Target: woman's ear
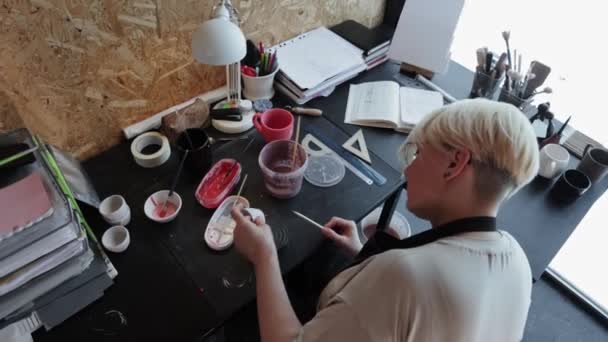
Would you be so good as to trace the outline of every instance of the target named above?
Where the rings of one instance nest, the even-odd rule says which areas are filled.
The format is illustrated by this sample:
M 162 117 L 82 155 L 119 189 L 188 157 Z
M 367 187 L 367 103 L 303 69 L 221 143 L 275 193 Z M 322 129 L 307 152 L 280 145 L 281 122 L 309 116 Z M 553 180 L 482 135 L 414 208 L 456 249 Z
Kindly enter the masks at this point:
M 449 164 L 444 174 L 444 177 L 446 181 L 453 179 L 462 173 L 463 171 L 470 162 L 471 158 L 471 151 L 464 149 L 456 149 L 449 154 L 451 159 Z

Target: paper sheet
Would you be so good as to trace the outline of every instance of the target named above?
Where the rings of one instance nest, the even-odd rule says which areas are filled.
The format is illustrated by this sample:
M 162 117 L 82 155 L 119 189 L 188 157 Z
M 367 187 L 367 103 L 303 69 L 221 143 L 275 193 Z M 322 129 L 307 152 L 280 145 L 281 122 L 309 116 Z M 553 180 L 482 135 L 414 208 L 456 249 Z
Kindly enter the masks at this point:
M 277 58 L 280 70 L 302 89 L 314 88 L 326 80 L 347 70 L 354 68 L 359 65 L 365 65 L 362 56 L 362 51 L 325 27 L 320 27 L 273 47 L 277 52 Z
M 17 232 L 27 228 L 51 215 L 53 211 L 48 194 L 43 183 L 42 177 L 37 171 L 33 173 L 15 183 L 4 188 L 0 189 L 0 216 L 2 219 L 0 222 L 0 241 L 12 235 Z
M 407 0 L 404 6 L 389 51 L 389 58 L 398 60 L 428 70 L 438 73 L 443 73 L 447 68 L 450 57 L 450 50 L 455 29 L 464 5 L 464 0 L 445 1 L 441 0 Z
M 441 92 L 405 87 L 401 87 L 400 92 L 400 106 L 401 110 L 400 119 L 400 126 L 415 125 L 430 112 L 443 106 L 443 98 Z

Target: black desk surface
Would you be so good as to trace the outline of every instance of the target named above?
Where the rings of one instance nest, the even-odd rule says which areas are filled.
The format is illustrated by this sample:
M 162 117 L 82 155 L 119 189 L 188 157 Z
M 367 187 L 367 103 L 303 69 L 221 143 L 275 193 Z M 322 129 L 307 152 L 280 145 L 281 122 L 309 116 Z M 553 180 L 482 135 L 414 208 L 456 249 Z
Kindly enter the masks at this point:
M 176 169 L 177 159 L 174 154 L 168 163 L 152 171 L 142 169 L 133 162 L 126 142 L 87 162 L 85 166 L 101 198 L 114 193 L 122 193 L 132 208 L 133 219 L 129 226 L 132 242 L 126 253 L 109 255 L 119 272 L 116 282 L 102 298 L 49 333 L 40 331 L 35 334 L 36 340 L 67 340 L 78 334 L 90 340 L 131 340 L 137 336 L 179 336 L 189 340 L 197 340 L 221 324 L 233 311 L 253 298 L 251 282 L 238 289 L 228 289 L 220 285 L 218 269 L 224 261 L 237 262 L 238 256 L 232 251 L 218 255 L 202 246 L 202 232 L 211 212 L 199 206 L 192 195 L 198 179 L 183 177 L 177 190 L 185 201 L 182 212 L 175 222 L 163 226 L 149 222 L 142 212 L 143 200 L 152 192 L 169 186 L 171 173 Z M 288 271 L 308 256 L 322 239 L 317 230 L 287 213 L 293 208 L 322 223 L 334 214 L 357 220 L 361 218 L 400 186 L 399 176 L 401 168 L 396 152 L 405 136 L 386 129 L 363 128 L 368 146 L 372 152 L 373 166 L 390 179 L 384 187 L 368 186 L 347 171 L 346 178 L 335 190 L 315 188 L 306 183 L 300 195 L 293 200 L 279 201 L 271 198 L 262 190 L 255 157 L 242 162 L 250 176 L 243 194 L 269 215 L 268 220 L 272 226 L 288 231 L 289 244 L 279 252 L 283 271 Z M 607 180 L 595 186 L 574 204 L 563 208 L 554 204 L 546 197 L 550 185 L 537 179 L 508 202 L 499 214 L 499 225 L 516 237 L 528 255 L 536 280 L 594 202 L 608 186 Z M 361 127 L 343 124 L 348 91 L 348 83 L 338 87 L 330 97 L 313 100 L 308 105 L 324 109 L 324 116 L 336 126 L 323 119 L 304 118 L 303 129 L 313 122 L 340 144 Z M 466 97 L 472 74 L 458 64 L 451 63 L 449 74 L 437 77 L 434 81 L 457 98 Z M 114 337 L 92 332 L 107 310 L 119 310 L 127 316 L 129 326 Z M 393 79 L 398 70 L 398 64 L 386 64 L 356 77 L 351 83 Z M 92 208 L 85 210 L 99 238 L 107 226 Z M 405 211 L 415 233 L 429 225 Z M 216 156 L 230 155 L 238 146 L 227 145 L 216 150 Z M 256 156 L 262 144 L 258 139 L 251 148 L 251 156 Z M 216 263 L 206 263 L 205 259 L 215 259 Z M 409 80 L 408 85 L 423 86 Z M 573 157 L 572 166 L 579 162 Z M 361 201 L 342 200 L 354 198 Z
M 547 195 L 552 183 L 538 178 L 524 188 L 506 203 L 500 211 L 498 217 L 498 227 L 512 234 L 522 246 L 526 253 L 531 266 L 534 279 L 538 280 L 548 265 L 594 203 L 608 189 L 608 176 L 599 184 L 595 185 L 576 202 L 567 206 L 555 204 Z M 398 148 L 407 136 L 387 129 L 363 127 L 344 123 L 344 119 L 349 87 L 347 83 L 336 88 L 330 97 L 316 99 L 308 103 L 312 107 L 321 108 L 328 119 L 351 135 L 359 129 L 363 129 L 367 147 L 400 172 L 403 168 L 397 154 Z M 436 76 L 432 81 L 458 99 L 467 97 L 474 74 L 457 63 L 451 62 L 447 74 Z M 401 76 L 394 77 L 399 73 L 399 65 L 389 62 L 360 75 L 349 82 L 355 84 L 383 80 L 400 80 L 403 86 L 423 87 L 422 84 L 412 79 L 405 79 Z M 405 210 L 414 232 L 422 230 L 417 225 L 429 226 Z M 575 167 L 579 161 L 576 157 L 571 156 L 570 168 Z
M 131 246 L 122 254 L 107 253 L 119 272 L 114 284 L 101 299 L 50 332 L 36 332 L 36 340 L 53 340 L 75 335 L 87 336 L 87 340 L 102 340 L 107 337 L 93 331 L 103 320 L 103 313 L 109 310 L 119 310 L 128 318 L 128 326 L 112 339 L 129 340 L 139 336 L 164 336 L 201 337 L 220 325 L 240 308 L 254 299 L 255 294 L 251 267 L 238 254 L 233 248 L 219 253 L 208 248 L 203 242 L 203 232 L 213 212 L 200 206 L 193 195 L 202 176 L 195 177 L 185 172 L 176 189 L 183 199 L 182 209 L 175 221 L 161 225 L 148 220 L 143 212 L 143 204 L 146 198 L 155 191 L 168 188 L 178 162 L 178 154 L 173 152 L 169 161 L 156 169 L 144 169 L 135 164 L 130 153 L 129 144 L 125 142 L 83 164 L 101 198 L 117 193 L 124 196 L 132 211 L 132 220 L 128 226 L 131 236 Z M 336 186 L 329 188 L 319 188 L 304 182 L 301 193 L 291 200 L 277 200 L 265 192 L 257 157 L 264 143 L 260 135 L 252 131 L 255 140 L 240 160 L 248 179 L 242 195 L 250 200 L 251 205 L 264 211 L 272 228 L 288 235 L 287 245 L 278 251 L 283 273 L 288 272 L 313 253 L 323 239 L 317 228 L 292 214 L 290 210 L 297 210 L 318 222 L 324 223 L 335 215 L 359 220 L 380 204 L 392 193 L 402 186 L 401 174 L 375 155 L 371 155 L 374 168 L 388 179 L 383 186 L 366 184 L 347 170 L 344 179 Z M 303 117 L 300 137 L 304 136 L 311 126 L 341 145 L 349 137 L 325 118 Z M 249 141 L 241 140 L 221 145 L 214 151 L 214 161 L 227 157 L 234 157 Z M 87 216 L 98 238 L 108 226 L 92 208 L 87 208 Z

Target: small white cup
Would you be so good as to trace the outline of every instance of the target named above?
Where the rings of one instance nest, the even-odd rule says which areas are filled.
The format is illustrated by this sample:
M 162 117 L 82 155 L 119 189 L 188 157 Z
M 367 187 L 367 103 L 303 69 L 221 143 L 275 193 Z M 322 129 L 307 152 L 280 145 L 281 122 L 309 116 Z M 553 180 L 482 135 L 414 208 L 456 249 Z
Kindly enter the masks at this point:
M 114 226 L 106 230 L 102 236 L 102 243 L 105 248 L 111 252 L 120 253 L 126 250 L 130 243 L 130 238 L 129 231 L 123 226 L 117 225 L 119 226 Z
M 396 238 L 401 240 L 411 236 L 411 228 L 406 218 L 399 213 L 395 211 L 390 222 L 389 227 L 388 226 L 385 232 Z M 380 218 L 382 212 L 383 206 L 380 206 L 373 211 L 361 220 L 362 231 L 366 241 L 375 233 L 377 224 Z
M 261 76 L 249 76 L 245 74 L 242 74 L 243 81 L 244 85 L 243 92 L 244 97 L 250 100 L 265 99 L 269 99 L 273 97 L 275 92 L 273 86 L 275 76 L 279 69 L 278 65 L 273 72 L 267 75 Z
M 99 211 L 105 221 L 112 225 L 122 225 L 124 226 L 129 224 L 131 218 L 131 214 L 130 209 L 128 205 L 123 197 L 119 195 L 113 195 L 106 198 L 101 202 L 99 207 Z
M 547 144 L 540 150 L 539 157 L 539 169 L 538 174 L 543 177 L 550 179 L 560 175 L 562 173 L 567 169 L 570 156 L 567 150 L 563 147 L 557 144 Z

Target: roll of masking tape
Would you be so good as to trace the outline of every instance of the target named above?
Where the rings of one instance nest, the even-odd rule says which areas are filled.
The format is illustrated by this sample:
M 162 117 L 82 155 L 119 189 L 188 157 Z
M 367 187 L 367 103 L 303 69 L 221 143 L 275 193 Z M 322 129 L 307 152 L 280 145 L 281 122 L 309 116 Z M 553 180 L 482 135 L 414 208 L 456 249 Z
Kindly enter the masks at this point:
M 171 149 L 167 137 L 157 132 L 146 132 L 135 138 L 131 145 L 131 152 L 136 163 L 141 166 L 147 168 L 152 168 L 160 166 L 168 160 L 171 153 Z M 145 154 L 142 152 L 147 146 L 156 145 L 161 147 L 151 154 Z

